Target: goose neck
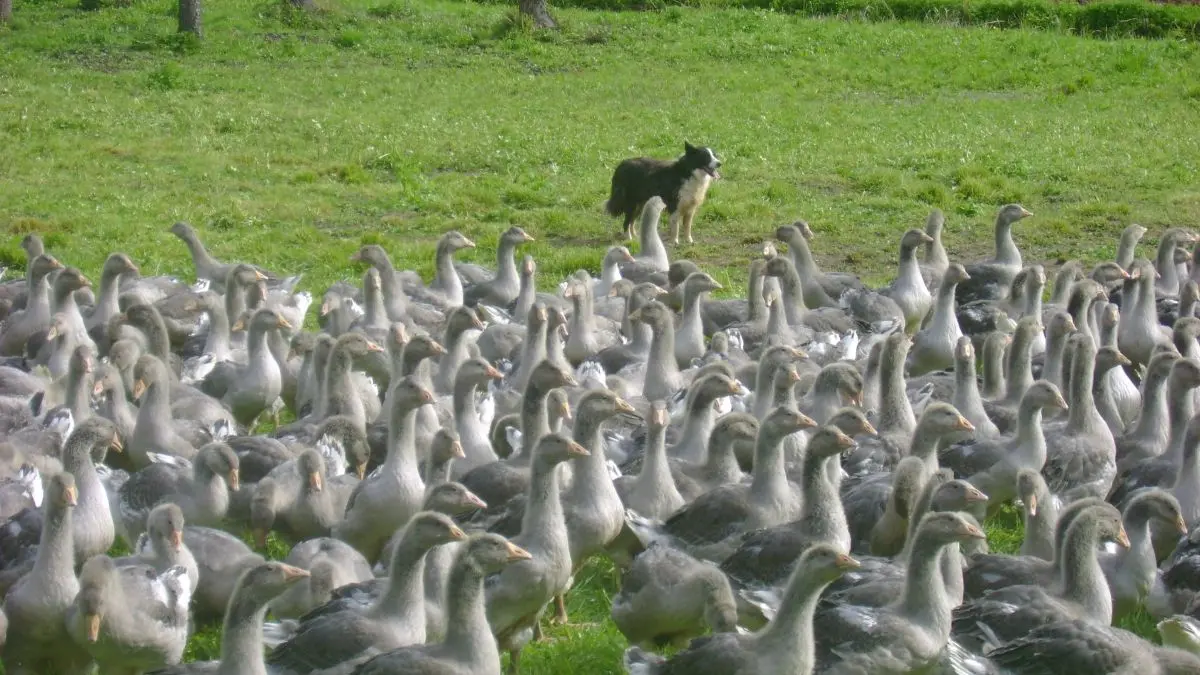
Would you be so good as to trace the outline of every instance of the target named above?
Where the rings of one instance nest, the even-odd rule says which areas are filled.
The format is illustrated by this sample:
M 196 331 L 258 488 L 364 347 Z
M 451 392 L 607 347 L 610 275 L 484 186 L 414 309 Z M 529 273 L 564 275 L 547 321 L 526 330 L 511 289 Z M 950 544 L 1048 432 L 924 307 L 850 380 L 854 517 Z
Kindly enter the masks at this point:
M 59 506 L 49 510 L 49 515 L 41 534 L 37 556 L 31 573 L 35 579 L 44 583 L 59 583 L 65 580 L 75 581 L 74 562 L 74 549 L 72 533 L 72 520 L 71 507 Z
M 1077 433 L 1091 430 L 1098 415 L 1094 404 L 1093 391 L 1092 387 L 1095 368 L 1094 349 L 1077 350 L 1072 359 L 1070 387 L 1071 397 L 1067 426 L 1068 430 Z
M 389 437 L 388 450 L 385 460 L 385 470 L 396 473 L 406 472 L 412 475 L 418 475 L 418 466 L 416 442 L 416 419 L 419 409 L 415 407 L 406 411 L 401 415 L 392 417 L 388 432 Z
M 815 659 L 814 646 L 813 621 L 820 594 L 827 583 L 813 577 L 791 579 L 776 616 L 757 637 L 758 650 L 760 654 L 787 658 L 786 662 L 781 659 L 774 662 L 783 668 L 780 672 L 811 672 Z
M 1097 557 L 1098 536 L 1097 527 L 1092 521 L 1073 525 L 1068 532 L 1064 543 L 1063 562 L 1060 581 L 1064 599 L 1077 603 L 1087 610 L 1091 618 L 1106 625 L 1112 622 L 1112 606 L 1110 594 L 1105 576 Z
M 758 270 L 753 270 L 749 279 L 747 295 L 748 307 L 747 322 L 758 322 L 767 317 L 767 308 L 764 295 L 764 276 L 762 272 Z
M 394 551 L 390 567 L 390 573 L 383 593 L 375 604 L 368 610 L 367 614 L 382 621 L 401 617 L 415 608 L 423 614 L 424 573 L 426 548 L 401 539 Z
M 786 495 L 788 488 L 782 444 L 782 439 L 775 433 L 760 431 L 755 447 L 750 492 L 757 497 L 770 499 Z
M 565 518 L 561 500 L 560 477 L 557 465 L 543 461 L 535 460 L 532 467 L 530 489 L 527 508 L 522 521 L 521 532 L 530 538 L 522 545 L 535 554 L 548 551 L 564 545 L 566 537 Z
M 939 634 L 948 634 L 951 620 L 949 603 L 945 601 L 945 584 L 941 577 L 940 554 L 945 545 L 933 539 L 925 532 L 918 530 L 911 552 L 905 586 L 898 604 L 901 614 L 919 627 Z
M 551 432 L 546 405 L 546 399 L 549 392 L 531 383 L 526 389 L 523 397 L 521 413 L 522 445 L 520 460 L 529 461 L 533 455 L 533 450 L 539 440 Z
M 1001 221 L 996 224 L 995 238 L 996 262 L 1011 267 L 1020 268 L 1022 264 L 1022 256 L 1012 236 L 1012 223 L 1005 221 Z
M 247 598 L 240 598 L 235 595 L 227 610 L 222 636 L 221 659 L 217 675 L 267 675 L 263 654 L 263 625 L 268 609 L 267 605 L 253 603 Z
M 449 591 L 447 599 L 447 623 L 444 643 L 453 653 L 469 655 L 471 664 L 491 664 L 499 662 L 500 657 L 496 642 L 489 627 L 483 595 L 484 573 L 471 560 L 460 560 L 451 571 L 449 579 Z M 485 667 L 471 668 L 475 672 L 484 672 Z
M 880 369 L 881 391 L 879 432 L 883 433 L 887 431 L 913 432 L 916 427 L 916 419 L 907 397 L 905 380 L 903 370 L 903 359 L 898 359 L 895 354 L 885 354 L 881 361 Z
M 461 281 L 453 263 L 454 250 L 449 246 L 439 246 L 436 255 L 434 285 L 442 290 L 446 297 L 447 303 L 452 306 L 461 305 L 463 298 L 463 290 Z
M 1029 401 L 1024 401 L 1018 412 L 1016 447 L 1016 458 L 1022 467 L 1037 470 L 1043 466 L 1047 457 L 1047 448 L 1042 425 L 1042 407 Z
M 1006 399 L 1009 403 L 1018 405 L 1024 394 L 1034 382 L 1031 369 L 1032 351 L 1032 343 L 1031 336 L 1019 332 L 1013 343 L 1008 362 L 1008 370 L 1006 378 Z

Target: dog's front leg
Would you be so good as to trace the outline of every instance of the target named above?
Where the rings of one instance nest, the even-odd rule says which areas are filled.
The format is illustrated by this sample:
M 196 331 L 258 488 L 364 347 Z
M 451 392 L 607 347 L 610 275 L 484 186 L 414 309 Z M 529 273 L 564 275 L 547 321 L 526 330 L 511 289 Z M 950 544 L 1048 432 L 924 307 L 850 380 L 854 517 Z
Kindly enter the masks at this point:
M 681 210 L 677 209 L 676 211 L 670 214 L 669 222 L 670 224 L 670 238 L 675 246 L 679 246 L 679 227 L 681 214 Z

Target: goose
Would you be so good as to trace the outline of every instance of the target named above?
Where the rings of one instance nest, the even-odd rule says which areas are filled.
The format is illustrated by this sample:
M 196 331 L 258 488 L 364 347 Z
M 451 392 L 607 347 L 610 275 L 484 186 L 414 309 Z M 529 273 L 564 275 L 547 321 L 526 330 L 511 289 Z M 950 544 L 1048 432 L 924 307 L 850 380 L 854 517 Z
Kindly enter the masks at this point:
M 699 271 L 688 276 L 683 283 L 684 291 L 684 309 L 681 321 L 676 330 L 674 356 L 680 369 L 686 369 L 692 364 L 693 360 L 701 358 L 705 354 L 702 312 L 702 304 L 706 293 L 724 288 L 709 275 Z
M 1096 347 L 1090 336 L 1079 334 L 1071 338 L 1074 349 L 1069 387 L 1071 405 L 1066 423 L 1046 429 L 1047 459 L 1042 472 L 1053 493 L 1066 495 L 1099 496 L 1106 494 L 1116 474 L 1115 441 L 1095 406 L 1092 391 L 1093 375 L 1096 369 Z
M 818 545 L 807 551 L 797 563 L 795 572 L 790 577 L 781 611 L 769 625 L 754 633 L 723 632 L 695 640 L 685 649 L 669 659 L 646 652 L 639 646 L 630 647 L 624 654 L 623 661 L 626 672 L 632 675 L 682 675 L 686 673 L 697 673 L 703 675 L 765 675 L 770 672 L 811 673 L 817 660 L 813 618 L 821 591 L 838 577 L 859 567 L 856 560 L 828 545 Z
M 491 635 L 484 602 L 486 580 L 509 566 L 531 560 L 531 553 L 497 535 L 480 533 L 469 540 L 455 561 L 451 576 L 449 606 L 451 618 L 446 636 L 441 642 L 395 649 L 372 658 L 354 671 L 355 675 L 382 675 L 440 673 L 459 675 L 500 675 L 500 656 L 495 638 Z
M 452 307 L 464 304 L 464 292 L 462 281 L 454 263 L 454 254 L 461 250 L 475 248 L 475 243 L 457 230 L 450 230 L 439 238 L 436 245 L 434 277 L 427 287 L 411 287 L 407 289 L 409 293 L 415 300 L 441 307 Z
M 1039 585 L 1018 585 L 994 590 L 955 609 L 953 631 L 958 642 L 970 649 L 997 639 L 1003 643 L 1021 636 L 1032 626 L 1060 619 L 1086 619 L 1105 626 L 1111 623 L 1113 609 L 1107 582 L 1095 552 L 1100 541 L 1113 539 L 1123 548 L 1129 548 L 1130 543 L 1118 513 L 1110 506 L 1101 505 L 1087 509 L 1094 512 L 1098 508 L 1105 512 L 1101 516 L 1076 518 L 1066 532 L 1061 575 L 1057 583 L 1049 589 Z
M 195 662 L 153 671 L 153 675 L 267 675 L 268 671 L 263 658 L 263 622 L 272 598 L 290 589 L 297 583 L 309 577 L 309 572 L 280 562 L 268 562 L 249 568 L 239 576 L 222 624 L 220 659 L 216 661 Z
M 943 275 L 938 290 L 936 303 L 927 325 L 913 336 L 912 345 L 908 358 L 907 367 L 911 377 L 952 366 L 954 361 L 954 349 L 958 339 L 962 334 L 955 312 L 955 295 L 958 285 L 967 281 L 971 278 L 961 265 L 953 262 Z
M 81 570 L 78 594 L 65 616 L 66 629 L 76 644 L 84 648 L 104 672 L 142 672 L 165 665 L 178 664 L 182 658 L 188 635 L 188 609 L 192 588 L 185 568 L 174 566 L 161 573 L 149 566 L 139 565 L 118 566 L 106 555 L 100 554 L 88 559 Z
M 371 561 L 379 560 L 383 545 L 395 530 L 405 524 L 419 509 L 426 488 L 419 474 L 414 424 L 417 408 L 432 403 L 433 397 L 429 391 L 415 382 L 411 376 L 401 382 L 395 391 L 391 404 L 387 460 L 361 483 L 352 494 L 346 507 L 344 520 L 332 527 L 333 536 L 350 544 Z
M 697 557 L 721 561 L 735 550 L 742 534 L 750 530 L 782 524 L 798 517 L 801 504 L 795 489 L 787 480 L 781 443 L 788 434 L 817 426 L 815 422 L 795 409 L 781 406 L 773 411 L 762 421 L 755 447 L 754 470 L 750 484 L 723 486 L 702 495 L 666 520 L 662 528 L 664 533 L 682 542 Z M 830 428 L 822 434 L 829 439 L 823 443 L 842 451 L 853 446 L 853 441 L 837 429 Z
M 1188 525 L 1181 512 L 1179 502 L 1167 491 L 1152 489 L 1139 494 L 1130 500 L 1123 513 L 1123 521 L 1130 543 L 1129 548 L 1121 548 L 1110 554 L 1106 552 L 1100 560 L 1112 598 L 1113 620 L 1118 622 L 1136 612 L 1145 602 L 1159 574 L 1151 529 L 1160 527 L 1171 532 L 1174 537 L 1187 537 Z
M 899 268 L 897 276 L 890 286 L 881 291 L 899 306 L 904 315 L 906 333 L 915 333 L 933 305 L 933 298 L 922 276 L 922 272 L 917 259 L 917 249 L 923 246 L 932 245 L 935 241 L 934 237 L 918 229 L 910 229 L 901 237 L 899 259 Z M 937 273 L 939 280 L 945 272 L 944 268 Z
M 369 564 L 363 556 L 350 546 L 339 540 L 327 537 L 317 537 L 295 545 L 283 562 L 296 569 L 307 570 L 306 574 L 269 602 L 270 611 L 276 617 L 287 619 L 296 619 L 329 601 L 335 590 L 350 584 L 369 581 L 375 578 Z
M 988 299 L 1000 299 L 1007 293 L 1013 278 L 1022 269 L 1022 259 L 1021 254 L 1012 237 L 1012 227 L 1021 220 L 1034 215 L 1019 204 L 1007 204 L 1000 209 L 995 224 L 995 252 L 992 259 L 966 266 L 965 270 L 970 278 L 961 284 L 958 295 L 960 304 L 967 304 L 975 300 Z
M 389 578 L 384 594 L 364 613 L 343 609 L 332 602 L 308 614 L 302 619 L 296 635 L 273 650 L 267 659 L 268 669 L 281 673 L 317 673 L 346 672 L 346 663 L 363 661 L 380 651 L 423 642 L 425 637 L 422 578 L 424 557 L 431 548 L 451 542 L 464 540 L 466 536 L 446 515 L 422 511 L 408 522 L 392 556 Z
M 10 313 L 0 325 L 0 356 L 16 356 L 24 354 L 26 350 L 26 344 L 33 335 L 48 328 L 52 314 L 50 300 L 50 274 L 65 267 L 51 255 L 39 254 L 31 258 L 27 270 L 28 298 L 24 309 Z
M 292 324 L 272 309 L 263 308 L 255 311 L 249 325 L 248 349 L 249 357 L 245 366 L 239 367 L 227 361 L 217 364 L 200 386 L 204 392 L 221 400 L 233 413 L 235 420 L 242 426 L 251 428 L 258 419 L 282 394 L 283 381 L 279 364 L 269 350 L 267 344 L 268 334 L 272 331 L 292 328 Z
M 118 511 L 114 516 L 119 519 L 120 534 L 131 547 L 145 528 L 148 515 L 155 506 L 166 501 L 171 501 L 179 505 L 188 521 L 198 525 L 217 525 L 222 521 L 229 507 L 230 493 L 239 489 L 238 458 L 227 445 L 219 442 L 206 445 L 198 451 L 194 462 L 180 458 L 154 455 L 155 462 L 135 473 L 121 486 L 118 495 Z
M 950 637 L 951 611 L 952 604 L 947 598 L 939 562 L 943 550 L 951 546 L 985 538 L 982 530 L 958 513 L 932 513 L 925 516 L 916 530 L 904 589 L 900 597 L 882 608 L 866 608 L 844 605 L 824 614 L 816 625 L 818 673 L 907 673 L 929 668 L 938 658 Z
M 940 283 L 940 279 L 949 265 L 949 258 L 942 242 L 942 232 L 944 228 L 945 220 L 944 213 L 939 209 L 934 209 L 927 218 L 924 232 L 931 238 L 924 245 L 924 261 L 920 267 L 923 281 L 931 290 L 936 288 Z
M 528 506 L 525 511 L 520 534 L 513 538 L 512 543 L 529 552 L 530 558 L 508 566 L 485 582 L 487 619 L 499 648 L 510 653 L 510 673 L 519 671 L 521 650 L 532 636 L 533 627 L 538 621 L 546 604 L 568 588 L 571 572 L 570 546 L 560 494 L 558 465 L 568 460 L 589 455 L 582 445 L 558 433 L 541 436 L 534 451 Z
M 815 235 L 807 222 L 800 220 L 789 225 L 785 225 L 776 229 L 776 239 L 787 244 L 791 259 L 799 275 L 803 289 L 803 301 L 808 308 L 836 307 L 843 294 L 851 290 L 860 291 L 865 289 L 860 279 L 849 274 L 827 274 L 822 272 L 813 258 L 808 243 Z
M 497 251 L 497 267 L 495 275 L 489 279 L 478 273 L 477 269 L 473 269 L 466 266 L 457 266 L 459 273 L 469 284 L 464 292 L 463 304 L 470 306 L 482 303 L 505 307 L 516 300 L 520 289 L 515 260 L 515 249 L 522 244 L 536 240 L 520 227 L 512 226 L 500 235 Z
M 117 567 L 142 565 L 150 567 L 162 574 L 175 567 L 182 567 L 187 575 L 189 584 L 189 600 L 199 583 L 199 568 L 193 555 L 184 542 L 185 519 L 182 511 L 176 504 L 168 502 L 156 506 L 147 517 L 146 532 L 144 539 L 140 537 L 132 554 L 112 560 Z
M 845 512 L 838 500 L 837 486 L 830 478 L 826 465 L 835 462 L 841 454 L 853 446 L 853 439 L 834 426 L 825 426 L 815 435 L 806 451 L 801 485 L 802 505 L 791 520 L 783 524 L 766 522 L 764 528 L 744 535 L 734 551 L 721 562 L 721 569 L 739 583 L 761 585 L 781 582 L 790 572 L 789 565 L 806 549 L 817 543 L 826 543 L 849 551 L 851 538 Z
M 1133 297 L 1125 300 L 1120 324 L 1117 335 L 1120 351 L 1136 364 L 1147 365 L 1157 344 L 1170 344 L 1171 336 L 1166 328 L 1158 324 L 1155 302 L 1155 280 L 1156 274 L 1153 264 L 1144 259 L 1138 259 L 1133 263 L 1130 274 L 1135 290 Z
M 81 587 L 75 576 L 71 518 L 77 495 L 74 477 L 63 471 L 49 481 L 43 506 L 45 523 L 42 529 L 36 560 L 31 571 L 9 588 L 3 602 L 3 612 L 9 622 L 4 653 L 5 672 L 20 675 L 87 672 L 92 658 L 70 638 L 64 618 Z
M 1065 621 L 1058 621 L 1035 627 L 1030 632 L 988 653 L 988 660 L 1008 673 L 1021 674 L 1066 672 L 1062 669 L 1080 669 L 1079 672 L 1123 672 L 1188 673 L 1200 668 L 1200 657 L 1181 649 L 1157 646 L 1126 630 L 1080 619 Z
M 967 476 L 970 483 L 989 496 L 989 509 L 994 510 L 1016 497 L 1016 477 L 1022 469 L 1041 470 L 1046 461 L 1047 447 L 1042 421 L 1043 410 L 1067 410 L 1067 405 L 1057 387 L 1041 379 L 1027 389 L 1021 398 L 1016 432 L 1013 436 L 990 440 L 966 441 L 939 454 L 939 461 L 955 469 L 956 475 Z

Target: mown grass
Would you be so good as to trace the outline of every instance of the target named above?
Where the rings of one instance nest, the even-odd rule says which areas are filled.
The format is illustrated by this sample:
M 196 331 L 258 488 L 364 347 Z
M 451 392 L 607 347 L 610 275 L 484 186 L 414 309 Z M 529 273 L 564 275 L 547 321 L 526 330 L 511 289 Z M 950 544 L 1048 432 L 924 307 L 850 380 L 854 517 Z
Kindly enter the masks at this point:
M 889 278 L 898 237 L 936 207 L 948 212 L 947 243 L 952 255 L 966 259 L 986 252 L 997 206 L 1019 200 L 1038 215 L 1017 228 L 1029 260 L 1098 259 L 1112 255 L 1118 231 L 1133 220 L 1157 230 L 1200 220 L 1200 132 L 1200 46 L 1180 40 L 1093 40 L 1046 32 L 812 19 L 762 11 L 672 8 L 643 14 L 557 10 L 563 30 L 535 33 L 505 7 L 413 0 L 345 0 L 312 15 L 296 14 L 271 1 L 227 0 L 207 5 L 203 43 L 174 34 L 174 3 L 154 0 L 85 12 L 62 0 L 19 1 L 13 25 L 0 31 L 0 263 L 21 267 L 20 236 L 37 231 L 60 258 L 94 276 L 109 251 L 125 250 L 147 274 L 191 274 L 185 250 L 166 230 L 174 220 L 191 221 L 220 258 L 252 260 L 281 271 L 306 273 L 304 286 L 319 293 L 332 280 L 359 276 L 347 258 L 362 242 L 381 242 L 399 265 L 431 273 L 433 241 L 445 230 L 457 227 L 481 245 L 463 258 L 488 262 L 497 233 L 517 223 L 539 238 L 529 249 L 546 284 L 582 267 L 596 272 L 602 248 L 614 240 L 618 224 L 601 214 L 612 166 L 631 154 L 676 155 L 684 139 L 712 145 L 727 163 L 697 222 L 698 244 L 675 252 L 705 264 L 735 294 L 743 287 L 746 259 L 775 225 L 803 216 L 815 227 L 815 253 L 826 268 L 857 271 L 875 283 Z M 605 617 L 618 575 L 603 562 L 587 566 L 570 598 L 572 619 L 585 625 L 549 629 L 550 640 L 527 651 L 526 673 L 617 673 L 623 640 Z M 1013 515 L 988 526 L 997 550 L 1013 550 L 1021 530 Z M 216 637 L 210 627 L 195 639 L 190 656 L 215 657 Z

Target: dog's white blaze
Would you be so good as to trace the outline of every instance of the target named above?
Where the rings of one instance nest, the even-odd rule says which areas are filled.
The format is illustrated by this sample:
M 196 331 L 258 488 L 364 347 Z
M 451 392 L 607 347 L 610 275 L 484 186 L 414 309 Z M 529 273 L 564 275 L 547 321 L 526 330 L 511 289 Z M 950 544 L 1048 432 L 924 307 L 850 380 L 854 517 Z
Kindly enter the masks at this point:
M 715 170 L 718 166 L 718 159 L 714 152 L 709 148 L 705 148 L 710 158 L 708 165 L 710 168 Z

